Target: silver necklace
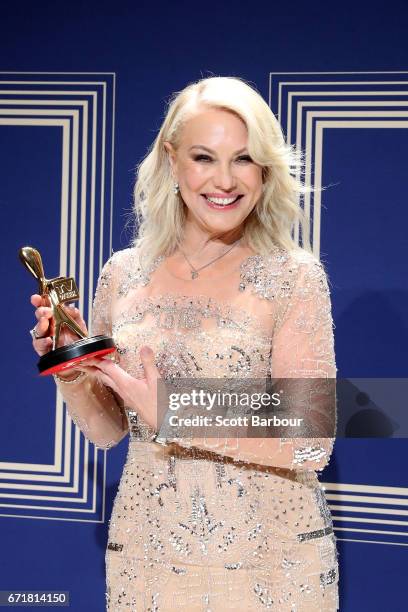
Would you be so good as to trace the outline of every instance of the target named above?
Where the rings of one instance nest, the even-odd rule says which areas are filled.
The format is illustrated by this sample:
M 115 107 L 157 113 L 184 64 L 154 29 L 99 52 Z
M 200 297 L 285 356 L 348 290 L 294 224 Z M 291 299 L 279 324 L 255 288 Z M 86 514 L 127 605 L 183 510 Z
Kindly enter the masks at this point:
M 230 252 L 241 240 L 242 239 L 238 239 L 228 250 L 215 258 L 206 264 L 198 268 L 195 268 L 191 263 L 182 249 L 179 247 L 181 252 L 189 265 L 191 269 L 191 278 L 192 280 L 196 279 L 199 275 L 199 271 L 207 267 Z

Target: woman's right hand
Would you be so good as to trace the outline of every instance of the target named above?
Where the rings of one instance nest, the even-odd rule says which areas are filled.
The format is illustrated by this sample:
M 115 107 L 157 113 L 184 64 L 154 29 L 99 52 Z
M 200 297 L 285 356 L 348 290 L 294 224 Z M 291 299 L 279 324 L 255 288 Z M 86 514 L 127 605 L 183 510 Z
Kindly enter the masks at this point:
M 36 307 L 35 314 L 37 321 L 35 328 L 37 335 L 42 337 L 37 339 L 33 339 L 33 348 L 40 357 L 52 349 L 52 336 L 54 332 L 54 327 L 52 319 L 52 308 L 47 305 L 47 300 L 38 294 L 31 295 L 31 304 Z M 78 336 L 70 330 L 67 326 L 63 325 L 61 329 L 58 345 L 58 347 L 70 344 L 78 340 Z M 86 325 L 78 308 L 68 307 L 64 306 L 67 312 L 75 321 L 87 335 L 88 333 Z

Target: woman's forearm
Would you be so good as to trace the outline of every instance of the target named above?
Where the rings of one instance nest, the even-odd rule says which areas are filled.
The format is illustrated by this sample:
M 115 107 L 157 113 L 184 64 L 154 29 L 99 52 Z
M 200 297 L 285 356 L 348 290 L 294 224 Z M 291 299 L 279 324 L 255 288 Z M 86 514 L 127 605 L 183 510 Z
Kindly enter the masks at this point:
M 117 396 L 97 379 L 84 374 L 77 379 L 70 381 L 69 379 L 62 381 L 54 376 L 58 390 L 66 403 L 68 413 L 73 421 L 81 430 L 87 439 L 100 448 L 108 449 L 119 443 L 128 432 L 128 424 L 123 404 Z

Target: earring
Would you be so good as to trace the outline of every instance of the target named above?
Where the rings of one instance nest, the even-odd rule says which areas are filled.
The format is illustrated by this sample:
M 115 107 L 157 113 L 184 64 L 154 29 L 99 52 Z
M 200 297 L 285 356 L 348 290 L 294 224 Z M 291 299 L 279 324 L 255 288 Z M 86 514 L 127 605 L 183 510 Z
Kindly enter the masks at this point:
M 178 183 L 174 183 L 174 193 L 176 196 L 179 192 L 179 185 Z

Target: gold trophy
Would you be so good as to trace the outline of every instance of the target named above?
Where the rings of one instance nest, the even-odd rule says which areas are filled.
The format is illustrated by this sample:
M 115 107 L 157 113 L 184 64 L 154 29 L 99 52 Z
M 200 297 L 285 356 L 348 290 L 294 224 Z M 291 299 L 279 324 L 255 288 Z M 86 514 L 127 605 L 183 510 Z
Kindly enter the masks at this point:
M 112 338 L 104 335 L 89 337 L 85 333 L 63 307 L 64 303 L 78 300 L 79 294 L 75 280 L 71 277 L 58 277 L 51 279 L 45 278 L 41 255 L 34 247 L 26 246 L 19 249 L 19 257 L 23 264 L 38 281 L 39 285 L 39 294 L 47 301 L 53 312 L 51 323 L 52 341 L 53 339 L 52 349 L 47 353 L 41 356 L 37 365 L 41 376 L 53 374 L 71 368 L 79 362 L 92 357 L 102 357 L 117 350 Z M 57 348 L 62 325 L 66 326 L 81 339 L 71 344 Z

